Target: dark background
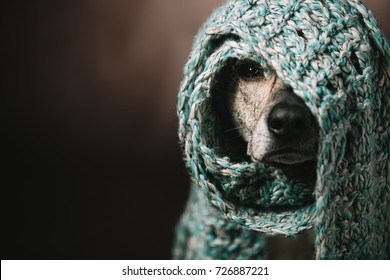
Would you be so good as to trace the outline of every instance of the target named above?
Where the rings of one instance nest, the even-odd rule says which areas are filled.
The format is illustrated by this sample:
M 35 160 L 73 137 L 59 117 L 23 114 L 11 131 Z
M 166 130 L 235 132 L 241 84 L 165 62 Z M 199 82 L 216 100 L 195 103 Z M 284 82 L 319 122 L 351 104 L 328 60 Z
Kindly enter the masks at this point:
M 23 3 L 14 0 L 1 4 L 1 70 L 2 122 L 1 171 L 2 236 L 1 259 L 169 259 L 174 227 L 185 205 L 189 182 L 177 143 L 176 97 L 184 66 L 195 34 L 203 21 L 223 0 L 150 0 L 146 1 L 100 0 L 59 1 L 39 0 Z M 373 10 L 385 34 L 390 38 L 390 1 L 366 0 L 366 4 Z

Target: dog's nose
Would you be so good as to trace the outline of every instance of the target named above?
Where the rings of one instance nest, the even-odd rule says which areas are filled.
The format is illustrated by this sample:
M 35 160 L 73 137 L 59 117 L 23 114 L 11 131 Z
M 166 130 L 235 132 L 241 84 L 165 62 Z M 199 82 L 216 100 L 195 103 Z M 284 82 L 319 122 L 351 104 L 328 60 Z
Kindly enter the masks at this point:
M 301 136 L 304 132 L 308 131 L 313 125 L 313 118 L 310 112 L 307 107 L 301 104 L 293 102 L 280 102 L 273 107 L 270 112 L 267 121 L 268 128 L 274 136 L 283 137 L 290 137 L 292 136 L 297 137 Z

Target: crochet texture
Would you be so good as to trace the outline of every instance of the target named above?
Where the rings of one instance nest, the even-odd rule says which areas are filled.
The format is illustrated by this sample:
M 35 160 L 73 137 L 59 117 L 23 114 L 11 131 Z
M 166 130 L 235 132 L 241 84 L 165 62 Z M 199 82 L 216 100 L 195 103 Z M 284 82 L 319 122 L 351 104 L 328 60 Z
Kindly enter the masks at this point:
M 214 12 L 199 32 L 185 70 L 178 98 L 179 138 L 183 148 L 186 165 L 190 171 L 193 183 L 186 209 L 177 227 L 173 251 L 174 259 L 261 259 L 267 257 L 265 235 L 295 236 L 307 229 L 315 227 L 316 235 L 315 247 L 317 259 L 390 259 L 390 165 L 389 161 L 390 79 L 389 45 L 379 29 L 371 12 L 359 0 L 245 0 L 229 1 Z M 292 180 L 280 169 L 255 162 L 234 160 L 220 148 L 223 137 L 217 113 L 213 105 L 213 96 L 223 87 L 218 82 L 218 75 L 232 59 L 238 60 L 251 59 L 266 69 L 274 69 L 283 82 L 291 87 L 296 95 L 300 96 L 314 115 L 319 127 L 319 147 L 315 182 Z

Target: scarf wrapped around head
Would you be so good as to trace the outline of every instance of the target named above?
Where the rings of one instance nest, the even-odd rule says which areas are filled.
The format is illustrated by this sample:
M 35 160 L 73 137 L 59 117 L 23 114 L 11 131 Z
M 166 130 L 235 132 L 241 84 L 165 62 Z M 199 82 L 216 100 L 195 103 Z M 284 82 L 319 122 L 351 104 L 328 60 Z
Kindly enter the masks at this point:
M 178 98 L 179 138 L 184 150 L 185 160 L 195 185 L 181 221 L 178 225 L 174 247 L 174 258 L 261 258 L 265 256 L 262 238 L 264 234 L 294 236 L 309 228 L 316 227 L 316 258 L 321 259 L 390 259 L 390 152 L 389 133 L 390 111 L 390 70 L 389 45 L 379 29 L 371 12 L 358 0 L 231 0 L 215 11 L 198 34 L 185 71 Z M 230 60 L 254 60 L 265 68 L 273 68 L 283 82 L 291 87 L 294 93 L 302 98 L 314 116 L 319 126 L 319 147 L 315 182 L 291 181 L 282 170 L 262 163 L 234 160 L 220 148 L 223 135 L 212 99 L 219 87 L 218 76 Z

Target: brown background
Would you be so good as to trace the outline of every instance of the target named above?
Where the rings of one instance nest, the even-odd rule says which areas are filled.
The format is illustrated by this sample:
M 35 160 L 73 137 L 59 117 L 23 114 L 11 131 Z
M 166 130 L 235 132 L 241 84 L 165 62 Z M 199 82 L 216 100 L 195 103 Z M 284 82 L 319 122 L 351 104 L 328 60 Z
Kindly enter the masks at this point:
M 1 6 L 1 51 L 3 140 L 1 156 L 3 161 L 2 198 L 2 259 L 165 259 L 169 259 L 173 230 L 185 203 L 189 180 L 181 159 L 181 153 L 177 145 L 176 97 L 184 65 L 197 30 L 214 8 L 221 4 L 222 0 L 163 0 L 133 1 L 111 0 L 54 1 L 36 0 L 22 4 L 9 1 Z M 390 38 L 389 1 L 365 0 L 366 4 L 373 10 L 385 34 Z

